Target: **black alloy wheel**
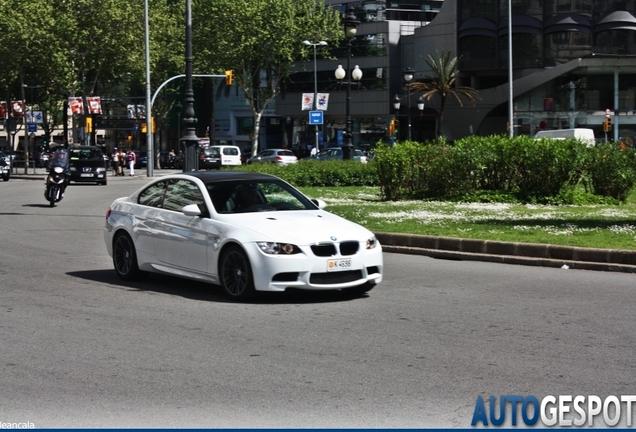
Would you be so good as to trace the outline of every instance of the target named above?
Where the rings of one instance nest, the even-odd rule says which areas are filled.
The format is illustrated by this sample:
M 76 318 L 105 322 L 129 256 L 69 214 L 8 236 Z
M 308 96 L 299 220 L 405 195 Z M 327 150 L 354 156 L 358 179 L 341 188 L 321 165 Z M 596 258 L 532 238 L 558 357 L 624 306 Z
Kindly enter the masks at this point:
M 229 297 L 236 300 L 245 300 L 253 296 L 255 291 L 254 288 L 253 277 L 249 260 L 243 250 L 237 246 L 230 246 L 223 254 L 219 263 L 220 275 L 220 282 L 225 294 Z
M 139 270 L 136 252 L 132 239 L 125 233 L 116 234 L 113 244 L 113 262 L 115 270 L 119 278 L 128 281 L 137 281 L 142 279 L 147 276 L 147 272 Z

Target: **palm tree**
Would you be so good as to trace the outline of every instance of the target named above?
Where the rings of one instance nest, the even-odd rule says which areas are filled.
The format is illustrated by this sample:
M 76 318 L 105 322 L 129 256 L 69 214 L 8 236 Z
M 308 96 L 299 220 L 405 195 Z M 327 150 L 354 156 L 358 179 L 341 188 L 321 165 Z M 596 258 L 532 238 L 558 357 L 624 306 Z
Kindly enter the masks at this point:
M 437 95 L 440 97 L 440 104 L 438 126 L 437 130 L 441 131 L 446 100 L 449 96 L 453 96 L 462 107 L 463 105 L 461 96 L 465 97 L 474 107 L 476 100 L 480 99 L 478 91 L 471 87 L 463 86 L 454 86 L 459 73 L 458 66 L 460 58 L 452 56 L 451 50 L 441 52 L 437 51 L 437 58 L 433 58 L 430 54 L 426 62 L 432 70 L 432 75 L 425 76 L 423 80 L 408 84 L 412 92 L 421 94 L 421 96 L 428 100 Z

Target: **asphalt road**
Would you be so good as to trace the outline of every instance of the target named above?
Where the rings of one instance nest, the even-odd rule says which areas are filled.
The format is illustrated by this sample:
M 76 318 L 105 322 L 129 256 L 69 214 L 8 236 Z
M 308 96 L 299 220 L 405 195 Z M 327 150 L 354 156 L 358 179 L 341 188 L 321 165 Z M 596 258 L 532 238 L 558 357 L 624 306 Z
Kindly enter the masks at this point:
M 108 186 L 71 185 L 59 206 L 50 209 L 43 196 L 44 182 L 13 179 L 0 185 L 0 422 L 29 422 L 39 428 L 110 427 L 242 427 L 352 427 L 373 428 L 470 427 L 477 396 L 502 395 L 621 395 L 634 393 L 636 326 L 634 318 L 634 278 L 633 274 L 567 270 L 465 261 L 447 261 L 412 255 L 385 254 L 385 281 L 365 297 L 353 300 L 334 293 L 268 295 L 255 303 L 239 304 L 226 301 L 218 287 L 153 275 L 141 283 L 124 283 L 116 278 L 103 244 L 102 230 L 106 209 L 113 198 L 128 194 L 146 182 L 142 178 L 110 178 Z

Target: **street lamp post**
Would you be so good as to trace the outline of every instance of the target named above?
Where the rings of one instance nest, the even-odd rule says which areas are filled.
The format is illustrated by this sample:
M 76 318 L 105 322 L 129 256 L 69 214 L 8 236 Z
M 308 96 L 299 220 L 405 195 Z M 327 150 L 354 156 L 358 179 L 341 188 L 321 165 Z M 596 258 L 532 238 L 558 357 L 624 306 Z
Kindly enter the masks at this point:
M 347 82 L 342 83 L 347 85 L 346 100 L 346 128 L 345 132 L 346 136 L 345 143 L 343 146 L 343 159 L 353 159 L 354 150 L 352 136 L 352 125 L 350 109 L 351 95 L 351 85 L 360 83 L 355 83 L 351 80 L 358 81 L 362 78 L 362 72 L 356 64 Z M 347 71 L 350 71 L 350 60 L 351 56 L 352 38 L 357 34 L 357 27 L 360 23 L 351 11 L 342 21 L 347 42 Z M 340 64 L 335 72 L 336 79 L 340 80 L 344 79 L 346 73 Z
M 186 0 L 186 42 L 185 61 L 186 67 L 185 76 L 186 80 L 185 95 L 185 111 L 183 121 L 185 128 L 185 136 L 181 139 L 185 146 L 185 156 L 183 172 L 198 171 L 198 139 L 195 128 L 197 121 L 195 117 L 194 106 L 193 75 L 192 33 L 191 10 L 191 0 Z
M 403 74 L 404 81 L 406 82 L 406 86 L 408 90 L 408 110 L 407 114 L 408 128 L 408 140 L 410 141 L 412 139 L 411 110 L 411 98 L 410 83 L 414 77 L 414 71 L 411 67 L 404 69 Z
M 424 98 L 421 94 L 418 99 L 418 101 L 417 106 L 420 113 L 420 125 L 418 129 L 419 129 L 419 139 L 422 140 L 422 117 L 423 111 L 425 107 L 425 100 Z
M 183 105 L 179 102 L 177 102 L 174 107 L 175 107 L 177 115 L 177 141 L 179 144 L 179 142 L 181 138 L 181 114 L 183 107 Z M 177 152 L 179 149 L 179 148 L 178 149 L 177 147 Z M 178 147 L 179 147 L 179 145 L 178 143 Z
M 314 58 L 314 98 L 313 109 L 318 109 L 317 92 L 318 88 L 317 87 L 317 74 L 316 51 L 316 46 L 327 46 L 327 41 L 321 41 L 317 43 L 312 43 L 305 39 L 302 44 L 309 46 L 313 46 Z M 319 126 L 315 124 L 315 142 L 316 154 L 319 150 Z
M 401 100 L 400 96 L 396 94 L 393 99 L 393 106 L 396 111 L 396 118 L 399 117 L 399 112 L 401 104 Z M 399 139 L 399 136 L 396 138 Z
M 28 135 L 27 132 L 26 123 L 27 117 L 25 112 L 24 120 L 25 122 L 24 148 L 25 146 L 25 175 L 28 171 L 29 155 Z M 33 109 L 34 101 L 34 95 L 33 90 L 41 87 L 41 85 L 31 85 L 23 84 L 23 88 L 27 88 L 31 90 L 31 100 L 30 111 L 31 123 L 35 123 L 37 128 L 37 124 L 35 121 Z M 33 155 L 34 159 L 33 169 L 35 175 L 35 152 Z

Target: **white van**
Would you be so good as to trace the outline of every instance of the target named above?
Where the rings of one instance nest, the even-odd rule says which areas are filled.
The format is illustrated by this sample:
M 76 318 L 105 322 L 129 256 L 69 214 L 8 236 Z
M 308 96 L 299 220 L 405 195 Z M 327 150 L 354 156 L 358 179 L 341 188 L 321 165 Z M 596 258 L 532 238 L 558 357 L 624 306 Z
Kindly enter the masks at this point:
M 575 128 L 573 129 L 568 129 L 548 130 L 538 131 L 533 138 L 538 139 L 546 138 L 555 139 L 562 139 L 575 138 L 579 140 L 585 144 L 589 147 L 595 146 L 595 138 L 593 129 L 583 128 Z
M 208 148 L 213 149 L 217 149 L 219 153 L 221 166 L 233 166 L 242 164 L 240 148 L 238 146 L 228 145 L 215 145 Z

